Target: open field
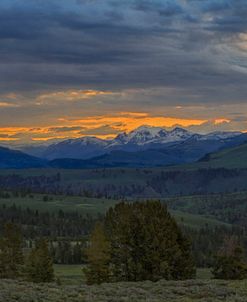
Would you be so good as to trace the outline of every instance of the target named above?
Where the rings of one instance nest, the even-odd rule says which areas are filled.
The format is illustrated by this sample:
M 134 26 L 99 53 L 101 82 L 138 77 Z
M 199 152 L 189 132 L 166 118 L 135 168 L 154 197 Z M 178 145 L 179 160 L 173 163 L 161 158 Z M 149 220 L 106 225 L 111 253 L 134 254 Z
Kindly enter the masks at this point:
M 222 301 L 229 302 L 247 302 L 247 281 L 229 282 L 225 281 L 205 280 L 192 280 L 180 282 L 162 280 L 155 283 L 149 281 L 133 283 L 125 283 L 105 284 L 92 286 L 82 285 L 68 285 L 44 284 L 38 285 L 21 281 L 1 280 L 0 285 L 0 302 L 12 302 L 16 301 L 23 302 L 59 302 L 63 301 L 67 302 L 145 302 L 218 302 Z
M 210 218 L 206 216 L 193 214 L 188 213 L 177 210 L 170 210 L 170 212 L 174 217 L 176 220 L 178 224 L 183 225 L 187 227 L 190 227 L 198 229 L 205 227 L 214 227 L 221 226 L 230 227 L 231 225 L 227 223 L 222 222 L 213 218 Z
M 69 196 L 45 194 L 33 194 L 23 197 L 12 197 L 7 199 L 5 198 L 0 198 L 0 205 L 12 206 L 14 203 L 17 207 L 28 208 L 35 210 L 38 210 L 42 212 L 56 212 L 62 210 L 65 212 L 77 212 L 81 214 L 85 214 L 88 213 L 94 215 L 100 213 L 105 213 L 110 207 L 115 205 L 118 201 L 110 199 L 103 199 L 92 198 L 73 196 Z
M 111 206 L 121 201 L 121 199 L 84 197 L 78 196 L 71 196 L 48 194 L 38 194 L 36 193 L 28 194 L 24 197 L 19 196 L 15 196 L 10 192 L 10 198 L 4 198 L 0 196 L 0 205 L 4 204 L 9 205 L 15 204 L 19 206 L 26 207 L 43 211 L 56 211 L 61 209 L 65 211 L 70 211 L 89 212 L 91 211 L 101 213 L 108 209 Z M 240 205 L 244 207 L 247 200 L 247 191 L 240 191 L 242 192 L 212 194 L 194 195 L 189 195 L 170 197 L 160 199 L 173 208 L 175 207 L 184 212 L 194 213 L 195 205 L 200 204 L 215 204 L 225 202 Z M 144 198 L 139 199 L 132 198 L 134 199 L 129 199 L 130 201 L 147 200 Z M 158 197 L 153 199 L 159 199 Z
M 83 283 L 85 283 L 85 278 L 83 272 L 83 265 L 54 265 L 54 270 L 56 278 L 60 281 L 62 285 L 79 285 Z

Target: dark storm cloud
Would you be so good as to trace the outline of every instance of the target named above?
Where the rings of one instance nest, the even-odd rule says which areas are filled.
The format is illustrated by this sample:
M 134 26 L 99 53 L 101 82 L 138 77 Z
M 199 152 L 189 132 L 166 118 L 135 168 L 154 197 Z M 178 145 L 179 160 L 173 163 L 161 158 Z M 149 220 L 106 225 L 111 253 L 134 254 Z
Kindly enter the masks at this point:
M 242 41 L 238 34 L 247 32 L 247 3 L 243 0 L 152 0 L 130 0 L 126 1 L 112 0 L 80 0 L 25 0 L 5 0 L 0 2 L 0 89 L 4 92 L 19 92 L 28 94 L 27 101 L 38 91 L 52 91 L 77 87 L 118 90 L 129 88 L 149 88 L 172 87 L 177 90 L 175 102 L 180 103 L 237 102 L 245 102 L 247 90 L 247 79 L 246 52 L 239 49 L 237 43 Z M 173 103 L 175 98 L 166 99 L 162 93 L 146 103 L 152 106 Z
M 170 0 L 168 1 L 155 1 L 141 0 L 137 0 L 133 2 L 133 7 L 138 10 L 144 11 L 149 13 L 150 11 L 153 12 L 157 12 L 162 16 L 169 16 L 167 17 L 173 16 L 184 12 L 181 6 L 175 1 Z

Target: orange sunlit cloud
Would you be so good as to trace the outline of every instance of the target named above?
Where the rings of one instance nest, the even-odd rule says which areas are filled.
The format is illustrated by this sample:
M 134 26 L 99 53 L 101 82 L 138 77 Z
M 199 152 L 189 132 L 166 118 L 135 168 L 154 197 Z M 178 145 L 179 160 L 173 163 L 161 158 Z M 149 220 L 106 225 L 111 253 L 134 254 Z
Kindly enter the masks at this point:
M 10 127 L 0 128 L 0 141 L 15 140 L 17 141 L 21 139 L 23 141 L 27 140 L 38 141 L 43 141 L 51 139 L 63 139 L 71 137 L 74 138 L 91 135 L 92 136 L 96 136 L 100 138 L 107 138 L 115 136 L 117 133 L 125 131 L 128 132 L 142 125 L 147 125 L 159 127 L 172 127 L 178 125 L 185 127 L 196 125 L 201 125 L 206 122 L 206 120 L 200 119 L 182 119 L 173 117 L 151 116 L 147 113 L 139 112 L 121 112 L 117 115 L 95 116 L 75 119 L 59 118 L 56 125 L 51 125 L 51 126 L 35 128 L 25 127 Z M 102 130 L 107 128 L 107 132 Z
M 83 119 L 76 120 L 77 124 L 82 124 L 87 126 L 91 126 L 91 127 L 95 125 L 100 126 L 107 124 L 117 127 L 120 131 L 124 131 L 128 132 L 140 126 L 145 125 L 143 124 L 158 127 L 172 127 L 176 125 L 179 125 L 183 127 L 186 127 L 194 125 L 200 125 L 206 122 L 206 120 L 196 119 L 183 119 L 170 117 L 154 116 L 150 116 L 145 113 L 121 113 L 117 116 L 106 116 L 90 117 Z
M 12 104 L 7 102 L 0 102 L 0 107 L 20 107 L 16 104 Z
M 38 96 L 36 104 L 40 105 L 47 101 L 56 100 L 75 101 L 82 100 L 86 100 L 94 97 L 101 96 L 107 96 L 115 94 L 117 94 L 111 91 L 90 90 L 89 90 L 68 90 L 64 91 L 60 91 L 44 94 Z
M 193 119 L 158 116 L 152 116 L 144 112 L 119 112 L 118 115 L 110 115 L 94 116 L 82 118 L 74 118 L 74 119 L 63 117 L 57 119 L 57 124 L 43 127 L 38 127 L 34 128 L 28 127 L 8 127 L 0 128 L 0 141 L 32 141 L 39 142 L 50 140 L 73 138 L 76 138 L 84 136 L 95 136 L 103 139 L 115 137 L 119 132 L 129 132 L 134 129 L 143 125 L 168 128 L 179 126 L 186 128 L 192 126 L 202 126 L 206 123 L 211 122 L 213 126 L 231 122 L 231 120 L 224 118 L 219 118 L 212 121 L 201 119 Z
M 236 44 L 238 48 L 239 47 L 242 51 L 247 51 L 247 34 L 245 33 L 240 33 L 238 36 L 238 40 Z
M 215 119 L 214 122 L 215 125 L 217 125 L 225 123 L 229 123 L 232 121 L 230 119 L 222 118 L 218 118 L 220 119 Z

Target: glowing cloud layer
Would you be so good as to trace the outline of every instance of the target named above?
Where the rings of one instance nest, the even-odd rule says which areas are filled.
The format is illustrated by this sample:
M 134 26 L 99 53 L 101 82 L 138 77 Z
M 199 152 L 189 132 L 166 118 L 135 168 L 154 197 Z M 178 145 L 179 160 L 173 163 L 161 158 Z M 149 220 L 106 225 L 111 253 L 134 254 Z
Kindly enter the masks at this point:
M 142 125 L 147 125 L 168 128 L 179 126 L 187 128 L 195 126 L 200 126 L 208 122 L 207 120 L 191 119 L 182 119 L 170 117 L 154 116 L 150 116 L 149 114 L 141 112 L 121 112 L 117 115 L 99 116 L 93 116 L 80 119 L 69 119 L 63 118 L 59 119 L 58 124 L 50 127 L 40 127 L 36 128 L 20 127 L 10 127 L 0 128 L 0 141 L 24 141 L 28 142 L 33 141 L 40 142 L 48 140 L 61 139 L 65 139 L 70 137 L 75 138 L 85 136 L 94 136 L 102 138 L 111 138 L 122 132 L 128 132 Z M 216 120 L 211 123 L 219 124 L 221 120 Z M 222 119 L 221 122 L 225 122 Z

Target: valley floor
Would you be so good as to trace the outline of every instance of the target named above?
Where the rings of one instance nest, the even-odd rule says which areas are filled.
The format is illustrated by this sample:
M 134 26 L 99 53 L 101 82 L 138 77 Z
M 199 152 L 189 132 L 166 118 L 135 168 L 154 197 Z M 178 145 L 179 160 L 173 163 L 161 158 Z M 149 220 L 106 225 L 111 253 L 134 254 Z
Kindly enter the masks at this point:
M 38 285 L 21 281 L 0 280 L 0 302 L 12 302 L 16 301 L 23 302 L 62 302 L 60 301 L 69 302 L 119 302 L 123 301 L 128 302 L 197 302 L 216 302 L 220 301 L 231 302 L 247 302 L 247 281 L 241 281 L 233 282 L 209 280 L 191 280 L 182 282 L 168 281 L 161 281 L 154 283 L 148 281 L 135 283 L 126 283 L 104 284 L 99 286 L 73 285 L 66 285 L 46 284 Z

